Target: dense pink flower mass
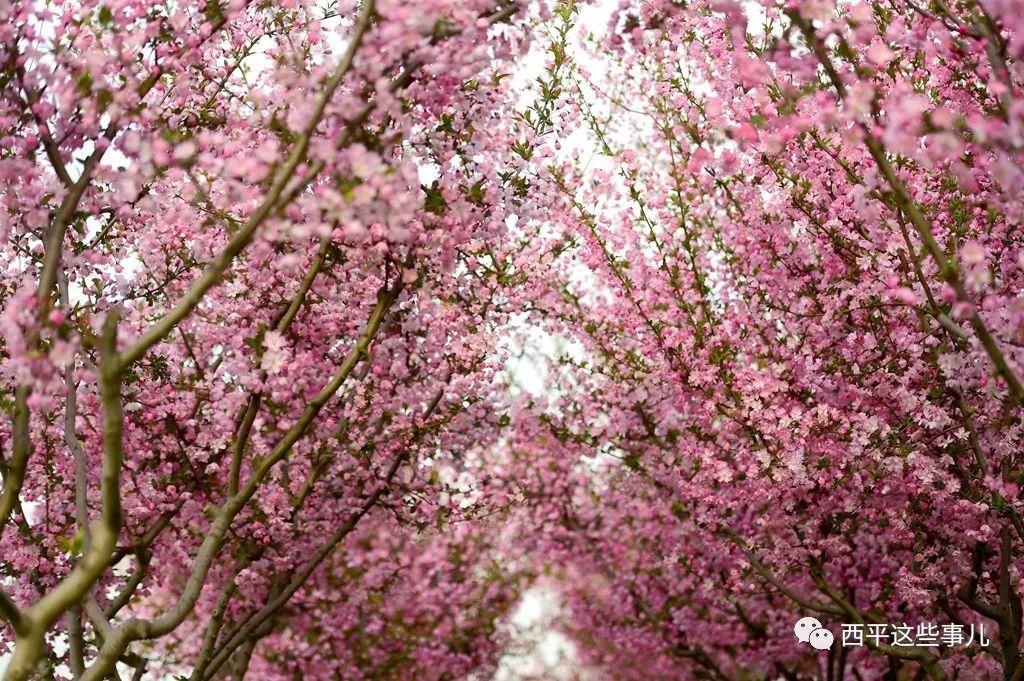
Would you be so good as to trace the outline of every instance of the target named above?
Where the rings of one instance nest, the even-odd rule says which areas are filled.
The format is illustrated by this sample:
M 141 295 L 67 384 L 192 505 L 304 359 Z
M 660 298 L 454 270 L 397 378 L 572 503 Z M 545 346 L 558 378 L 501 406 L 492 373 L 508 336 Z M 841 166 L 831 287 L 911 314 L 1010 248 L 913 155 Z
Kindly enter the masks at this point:
M 547 280 L 547 293 L 531 295 L 537 323 L 573 341 L 551 373 L 553 404 L 543 416 L 551 436 L 591 471 L 567 473 L 536 508 L 541 517 L 557 504 L 557 529 L 539 550 L 568 570 L 569 625 L 585 659 L 609 678 L 966 678 L 1024 678 L 1021 649 L 1021 409 L 1024 392 L 1024 234 L 1021 230 L 1024 146 L 1022 7 L 1014 2 L 620 2 L 606 34 L 569 48 L 555 41 L 548 73 L 569 93 L 553 134 L 587 127 L 599 158 L 572 159 L 554 149 L 541 174 L 562 205 L 552 213 L 547 260 L 528 277 Z M 838 641 L 840 623 L 986 626 L 991 645 L 906 646 L 884 638 L 819 654 L 793 640 L 793 623 L 807 615 L 832 625 Z
M 551 626 L 573 641 L 575 675 L 590 679 L 1024 679 L 1022 425 L 1024 398 L 1024 9 L 1017 0 L 624 0 L 614 3 L 405 0 L 60 0 L 0 2 L 0 606 L 3 679 L 491 679 L 510 645 L 510 616 L 531 584 L 555 590 L 564 608 Z M 908 646 L 895 629 L 970 629 L 973 640 Z M 793 623 L 811 616 L 837 636 L 827 651 L 796 641 Z M 849 646 L 840 624 L 881 634 Z M 514 374 L 525 363 L 541 384 L 523 391 Z
M 493 333 L 505 313 L 489 252 L 500 248 L 510 202 L 499 172 L 507 120 L 497 110 L 508 100 L 502 67 L 525 46 L 516 6 L 488 2 L 110 2 L 0 3 L 3 257 L 3 491 L 1 499 L 4 641 L 13 644 L 5 679 L 37 674 L 100 679 L 117 672 L 210 679 L 252 671 L 264 678 L 446 678 L 492 664 L 501 643 L 494 624 L 514 603 L 519 573 L 500 561 L 483 502 L 467 512 L 452 498 L 448 474 L 499 438 L 501 357 Z

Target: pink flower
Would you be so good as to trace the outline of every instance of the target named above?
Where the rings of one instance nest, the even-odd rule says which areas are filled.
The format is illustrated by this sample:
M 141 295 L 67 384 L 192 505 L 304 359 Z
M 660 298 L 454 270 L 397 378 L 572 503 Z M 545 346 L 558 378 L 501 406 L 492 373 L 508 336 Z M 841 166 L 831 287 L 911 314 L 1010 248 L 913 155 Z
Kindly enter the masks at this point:
M 967 240 L 960 249 L 960 258 L 965 264 L 970 265 L 980 264 L 985 262 L 987 255 L 985 247 L 979 242 L 975 240 Z
M 878 67 L 883 68 L 891 62 L 895 55 L 891 49 L 880 39 L 876 38 L 867 49 L 866 56 L 868 61 L 872 64 Z

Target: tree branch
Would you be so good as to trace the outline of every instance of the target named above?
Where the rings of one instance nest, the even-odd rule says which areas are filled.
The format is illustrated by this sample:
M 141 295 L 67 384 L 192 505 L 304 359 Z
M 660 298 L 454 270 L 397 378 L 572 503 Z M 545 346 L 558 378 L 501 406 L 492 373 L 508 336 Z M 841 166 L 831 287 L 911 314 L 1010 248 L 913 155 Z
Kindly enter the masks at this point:
M 253 239 L 257 230 L 278 205 L 278 201 L 293 177 L 296 169 L 305 159 L 312 138 L 333 95 L 353 66 L 355 55 L 370 24 L 374 11 L 374 1 L 366 0 L 363 5 L 347 49 L 338 67 L 328 81 L 315 106 L 311 117 L 283 166 L 277 170 L 275 179 L 263 201 L 241 229 L 234 234 L 218 257 L 209 264 L 202 275 L 172 309 L 150 327 L 135 344 L 121 353 L 119 360 L 121 367 L 126 367 L 141 359 L 149 348 L 163 340 L 199 303 L 207 291 L 221 282 L 222 276 L 237 255 L 243 251 Z
M 307 405 L 301 416 L 271 451 L 257 466 L 245 485 L 220 508 L 199 549 L 193 562 L 193 567 L 177 603 L 161 616 L 151 620 L 132 619 L 116 630 L 104 643 L 94 663 L 82 677 L 83 681 L 100 681 L 114 666 L 118 658 L 131 641 L 161 636 L 173 630 L 191 613 L 204 585 L 208 572 L 235 517 L 248 502 L 277 463 L 288 455 L 295 444 L 303 437 L 324 406 L 344 383 L 377 334 L 385 316 L 400 293 L 402 284 L 400 279 L 392 288 L 382 288 L 378 294 L 378 301 L 360 339 L 350 351 L 333 377 Z

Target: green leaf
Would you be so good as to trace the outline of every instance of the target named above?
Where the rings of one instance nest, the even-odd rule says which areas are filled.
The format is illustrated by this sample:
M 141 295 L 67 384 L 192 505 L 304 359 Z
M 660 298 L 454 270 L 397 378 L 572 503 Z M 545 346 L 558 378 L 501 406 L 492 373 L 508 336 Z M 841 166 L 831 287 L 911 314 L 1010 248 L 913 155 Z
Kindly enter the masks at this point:
M 79 91 L 83 94 L 87 95 L 91 93 L 94 80 L 91 72 L 87 71 L 79 76 L 76 82 Z
M 467 192 L 467 196 L 468 200 L 477 205 L 483 205 L 484 197 L 484 181 L 480 180 L 472 185 Z
M 431 187 L 423 186 L 422 188 L 425 194 L 425 209 L 430 212 L 436 215 L 443 215 L 447 208 L 447 204 L 440 189 L 439 190 L 436 181 Z
M 101 110 L 105 110 L 113 101 L 114 98 L 112 92 L 108 89 L 104 88 L 97 92 L 97 100 Z
M 113 24 L 114 18 L 113 12 L 105 5 L 100 7 L 97 15 L 97 19 L 101 25 L 108 28 Z
M 224 8 L 222 2 L 219 0 L 208 0 L 204 10 L 204 14 L 208 22 L 215 25 L 221 23 L 225 17 Z

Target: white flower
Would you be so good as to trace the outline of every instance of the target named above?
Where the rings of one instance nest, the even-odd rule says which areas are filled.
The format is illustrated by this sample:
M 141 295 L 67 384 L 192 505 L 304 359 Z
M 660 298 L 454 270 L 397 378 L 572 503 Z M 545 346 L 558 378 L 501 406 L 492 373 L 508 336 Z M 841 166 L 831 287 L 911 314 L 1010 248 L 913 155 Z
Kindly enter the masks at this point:
M 287 342 L 284 336 L 280 332 L 274 331 L 270 331 L 265 334 L 264 343 L 266 350 L 262 358 L 261 364 L 261 368 L 270 374 L 276 374 L 281 370 L 288 355 L 288 351 L 286 347 Z
M 280 351 L 268 351 L 263 356 L 261 364 L 261 368 L 270 374 L 275 374 L 279 372 L 284 365 L 285 357 L 285 353 Z
M 265 334 L 264 341 L 264 345 L 267 350 L 271 352 L 275 352 L 280 351 L 286 348 L 286 340 L 281 332 L 274 331 L 270 331 Z

